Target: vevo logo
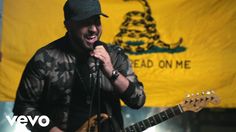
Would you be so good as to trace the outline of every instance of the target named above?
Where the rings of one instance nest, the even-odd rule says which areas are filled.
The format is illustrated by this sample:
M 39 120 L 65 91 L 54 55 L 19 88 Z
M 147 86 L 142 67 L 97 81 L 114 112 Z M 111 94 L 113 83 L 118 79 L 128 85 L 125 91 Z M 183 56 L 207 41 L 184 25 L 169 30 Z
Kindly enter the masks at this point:
M 19 116 L 14 116 L 11 118 L 10 116 L 6 116 L 7 119 L 10 125 L 11 125 L 12 127 L 15 122 L 25 125 L 28 124 L 28 121 L 33 127 L 37 121 L 39 125 L 43 127 L 49 126 L 48 125 L 50 121 L 48 117 L 44 115 L 40 116 L 35 116 L 33 119 L 31 116 L 27 116 L 21 115 Z

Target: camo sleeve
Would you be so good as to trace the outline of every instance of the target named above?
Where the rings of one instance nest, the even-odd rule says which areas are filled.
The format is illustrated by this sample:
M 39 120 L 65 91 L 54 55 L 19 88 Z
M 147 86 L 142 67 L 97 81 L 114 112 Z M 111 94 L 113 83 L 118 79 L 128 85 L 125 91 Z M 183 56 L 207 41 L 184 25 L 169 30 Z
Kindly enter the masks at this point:
M 123 75 L 129 80 L 129 85 L 127 89 L 127 90 L 120 94 L 120 96 L 124 103 L 130 107 L 134 109 L 137 109 L 143 106 L 145 102 L 145 98 L 146 98 L 144 91 L 144 87 L 142 83 L 142 82 L 139 81 L 138 78 L 134 72 L 132 68 L 131 63 L 128 57 L 123 51 L 121 48 L 118 48 L 119 53 L 118 54 L 117 64 L 119 65 L 118 67 L 118 71 Z
M 23 73 L 17 92 L 14 106 L 13 111 L 14 115 L 20 116 L 21 115 L 30 116 L 33 118 L 36 116 L 40 116 L 42 115 L 40 111 L 40 104 L 42 104 L 42 94 L 45 83 L 46 69 L 44 60 L 43 53 L 35 53 L 37 54 L 33 57 L 31 59 L 27 64 Z M 35 124 L 34 127 L 29 123 L 26 125 L 28 129 L 32 130 L 32 131 L 36 130 L 40 130 L 42 129 L 46 131 L 47 131 L 54 126 L 51 120 L 49 124 L 47 127 L 43 127 L 45 128 L 40 127 L 38 123 Z

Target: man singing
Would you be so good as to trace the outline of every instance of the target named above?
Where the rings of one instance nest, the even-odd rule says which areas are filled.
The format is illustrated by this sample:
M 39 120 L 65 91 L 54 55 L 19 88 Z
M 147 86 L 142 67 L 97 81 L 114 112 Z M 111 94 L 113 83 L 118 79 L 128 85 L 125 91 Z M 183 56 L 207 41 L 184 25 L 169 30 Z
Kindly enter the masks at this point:
M 13 110 L 15 115 L 25 115 L 34 117 L 44 115 L 48 116 L 50 120 L 49 126 L 43 127 L 36 123 L 34 126 L 27 124 L 27 128 L 34 132 L 63 132 L 61 131 L 73 132 L 77 130 L 91 117 L 97 114 L 98 102 L 97 97 L 98 90 L 96 86 L 97 78 L 96 74 L 100 69 L 100 96 L 101 102 L 100 109 L 101 113 L 107 114 L 109 118 L 101 123 L 101 132 L 119 132 L 123 127 L 123 120 L 121 112 L 121 108 L 120 99 L 128 106 L 132 108 L 137 109 L 143 106 L 145 102 L 145 96 L 142 83 L 138 80 L 131 67 L 131 64 L 127 56 L 119 46 L 113 45 L 108 45 L 99 40 L 102 33 L 102 28 L 100 16 L 107 17 L 101 10 L 100 4 L 98 0 L 67 0 L 64 6 L 64 15 L 65 19 L 64 23 L 67 30 L 65 36 L 54 41 L 38 50 L 27 64 L 23 74 L 17 91 L 15 103 Z M 97 61 L 100 65 L 99 69 L 94 68 Z

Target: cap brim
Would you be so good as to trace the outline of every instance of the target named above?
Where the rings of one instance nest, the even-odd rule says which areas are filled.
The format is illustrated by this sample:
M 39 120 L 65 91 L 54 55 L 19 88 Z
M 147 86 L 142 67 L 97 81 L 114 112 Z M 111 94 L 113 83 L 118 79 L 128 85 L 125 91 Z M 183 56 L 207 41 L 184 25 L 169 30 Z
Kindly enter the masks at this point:
M 103 13 L 99 14 L 101 15 L 108 18 L 109 16 Z

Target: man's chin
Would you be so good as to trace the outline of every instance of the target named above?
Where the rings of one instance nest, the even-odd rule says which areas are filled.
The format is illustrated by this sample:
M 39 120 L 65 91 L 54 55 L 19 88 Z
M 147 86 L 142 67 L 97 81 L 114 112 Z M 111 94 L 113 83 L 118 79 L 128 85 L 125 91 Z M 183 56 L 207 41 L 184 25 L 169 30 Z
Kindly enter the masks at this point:
M 85 43 L 83 46 L 85 49 L 90 51 L 94 49 L 93 46 L 93 44 Z
M 89 49 L 93 49 L 92 50 L 94 49 L 94 45 L 97 40 L 96 41 L 90 42 L 85 41 L 84 44 L 85 47 Z

